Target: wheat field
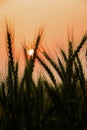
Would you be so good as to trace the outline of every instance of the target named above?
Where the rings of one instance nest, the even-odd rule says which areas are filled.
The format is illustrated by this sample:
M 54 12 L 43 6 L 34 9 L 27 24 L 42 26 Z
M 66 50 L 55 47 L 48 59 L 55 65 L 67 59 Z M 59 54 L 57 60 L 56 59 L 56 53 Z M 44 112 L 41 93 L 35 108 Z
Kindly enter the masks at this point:
M 14 46 L 12 40 L 12 34 L 7 24 L 6 33 L 6 38 L 7 36 L 6 45 L 8 59 L 7 70 L 7 76 L 6 74 L 5 80 L 0 83 L 0 130 L 87 130 L 87 122 L 86 124 L 87 116 L 87 80 L 84 73 L 83 66 L 80 56 L 81 50 L 86 43 L 87 41 L 87 34 L 85 34 L 76 49 L 74 49 L 72 41 L 69 40 L 68 45 L 68 55 L 66 54 L 64 50 L 60 49 L 60 54 L 61 52 L 62 59 L 57 56 L 57 62 L 49 56 L 48 52 L 44 51 L 42 52 L 40 51 L 41 43 L 41 39 L 43 34 L 43 30 L 40 30 L 37 36 L 35 43 L 34 51 L 33 55 L 29 58 L 28 58 L 26 46 L 23 46 L 23 51 L 25 58 L 25 65 L 23 73 L 19 82 L 19 62 L 15 60 L 13 48 Z M 43 67 L 43 69 L 48 76 L 51 82 L 49 82 L 46 78 L 44 74 L 40 75 L 36 84 L 34 80 L 33 79 L 33 72 L 35 68 L 35 62 L 36 60 L 39 64 L 42 69 Z M 41 56 L 41 55 L 48 61 L 51 67 L 47 64 Z M 56 77 L 60 78 L 61 82 L 59 84 L 57 81 Z M 55 70 L 57 76 L 55 76 L 55 73 L 51 70 Z

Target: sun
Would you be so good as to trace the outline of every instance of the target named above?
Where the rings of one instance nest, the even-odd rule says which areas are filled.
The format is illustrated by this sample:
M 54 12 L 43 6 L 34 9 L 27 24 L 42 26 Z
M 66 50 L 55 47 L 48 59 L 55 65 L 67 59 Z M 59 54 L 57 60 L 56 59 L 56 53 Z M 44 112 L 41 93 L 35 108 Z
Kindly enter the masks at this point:
M 28 49 L 28 54 L 29 56 L 33 56 L 34 50 L 35 49 L 30 49 L 29 51 Z

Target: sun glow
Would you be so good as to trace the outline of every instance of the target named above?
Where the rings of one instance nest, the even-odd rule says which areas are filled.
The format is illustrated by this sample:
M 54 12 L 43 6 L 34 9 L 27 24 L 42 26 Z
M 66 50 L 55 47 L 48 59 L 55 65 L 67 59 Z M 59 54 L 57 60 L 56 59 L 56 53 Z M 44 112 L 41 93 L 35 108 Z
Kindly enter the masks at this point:
M 34 50 L 35 49 L 30 49 L 29 51 L 28 49 L 28 54 L 29 56 L 33 56 Z

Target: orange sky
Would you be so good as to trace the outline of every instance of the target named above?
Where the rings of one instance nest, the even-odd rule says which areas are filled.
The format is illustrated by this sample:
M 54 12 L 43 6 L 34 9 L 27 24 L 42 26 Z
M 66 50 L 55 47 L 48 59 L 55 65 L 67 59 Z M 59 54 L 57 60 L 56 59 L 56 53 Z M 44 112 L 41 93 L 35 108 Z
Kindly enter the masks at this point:
M 66 48 L 67 34 L 67 25 L 69 28 L 73 28 L 71 27 L 74 26 L 74 36 L 77 43 L 79 38 L 79 41 L 81 37 L 87 29 L 87 4 L 86 0 L 1 0 L 0 7 L 0 39 L 2 42 L 3 36 L 3 35 L 5 32 L 5 20 L 7 17 L 10 21 L 11 25 L 14 25 L 16 39 L 20 41 L 16 43 L 19 48 L 21 43 L 20 40 L 20 39 L 24 38 L 29 41 L 32 42 L 35 35 L 38 31 L 40 26 L 43 25 L 45 29 L 45 32 L 44 41 L 47 42 L 48 46 L 54 44 L 55 42 L 60 46 L 64 48 Z
M 40 26 L 40 25 L 44 25 L 45 29 L 45 36 L 47 41 L 49 41 L 49 40 L 53 42 L 58 40 L 59 39 L 61 40 L 67 36 L 67 26 L 72 27 L 73 25 L 75 29 L 75 33 L 82 33 L 87 30 L 87 4 L 85 0 L 0 0 L 2 1 L 0 7 L 0 19 L 1 25 L 5 18 L 11 19 L 10 20 L 13 26 L 14 24 L 15 26 L 15 33 L 18 38 L 26 37 L 24 38 L 31 41 L 32 41 L 33 38 L 38 30 Z

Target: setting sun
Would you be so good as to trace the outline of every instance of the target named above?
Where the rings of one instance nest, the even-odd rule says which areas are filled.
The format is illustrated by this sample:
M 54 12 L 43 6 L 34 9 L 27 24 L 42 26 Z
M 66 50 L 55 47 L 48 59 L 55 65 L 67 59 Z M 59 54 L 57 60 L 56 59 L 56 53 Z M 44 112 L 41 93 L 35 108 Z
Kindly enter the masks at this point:
M 64 130 L 87 130 L 87 66 L 87 0 L 0 0 L 0 130 Z
M 29 51 L 28 49 L 28 54 L 29 56 L 33 56 L 34 51 L 35 50 L 31 49 Z

